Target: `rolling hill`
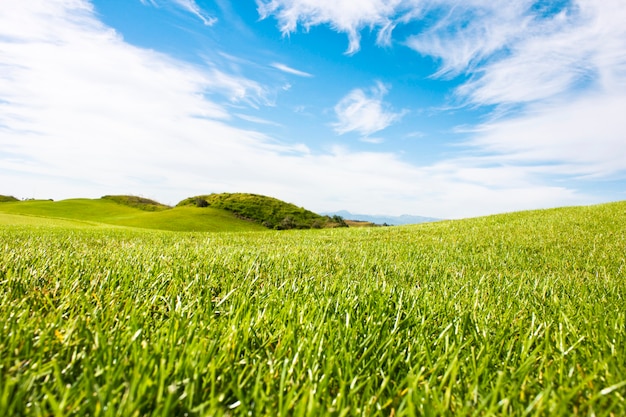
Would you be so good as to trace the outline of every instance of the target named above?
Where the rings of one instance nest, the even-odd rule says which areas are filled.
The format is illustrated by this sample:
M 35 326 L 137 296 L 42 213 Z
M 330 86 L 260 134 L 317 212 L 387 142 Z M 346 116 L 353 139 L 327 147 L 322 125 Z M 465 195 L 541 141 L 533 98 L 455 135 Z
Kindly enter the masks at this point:
M 126 196 L 106 196 L 100 199 L 71 199 L 59 201 L 39 200 L 5 202 L 0 205 L 0 223 L 8 224 L 15 223 L 42 224 L 50 224 L 51 220 L 56 219 L 65 224 L 69 221 L 84 227 L 103 226 L 120 226 L 175 231 L 250 231 L 267 230 L 263 226 L 241 219 L 229 211 L 217 208 L 177 207 L 171 208 L 155 202 L 142 202 Z
M 268 228 L 281 230 L 288 229 L 304 229 L 346 226 L 338 217 L 333 218 L 320 215 L 292 204 L 270 197 L 247 193 L 221 193 L 191 197 L 180 202 L 177 207 L 219 208 L 234 213 L 237 217 L 255 222 Z
M 65 225 L 69 222 L 81 227 L 108 226 L 120 226 L 175 231 L 248 231 L 322 228 L 347 226 L 339 216 L 322 216 L 305 209 L 277 199 L 260 195 L 241 193 L 220 193 L 187 198 L 173 207 L 168 206 L 147 198 L 124 195 L 106 195 L 99 199 L 78 198 L 58 201 L 46 200 L 32 200 L 20 201 L 13 197 L 0 196 L 0 224 L 31 224 L 52 225 L 55 219 Z
M 18 199 L 12 196 L 0 195 L 0 203 L 5 202 L 12 202 L 19 201 Z

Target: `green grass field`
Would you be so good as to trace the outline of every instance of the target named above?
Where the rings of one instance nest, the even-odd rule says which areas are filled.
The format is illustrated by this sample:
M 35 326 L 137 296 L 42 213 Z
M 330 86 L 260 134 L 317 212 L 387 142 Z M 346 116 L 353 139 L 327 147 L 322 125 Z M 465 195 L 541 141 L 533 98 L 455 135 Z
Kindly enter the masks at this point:
M 107 227 L 77 227 L 70 223 L 11 224 L 12 212 L 0 218 L 0 415 L 85 415 L 96 416 L 271 415 L 286 416 L 417 415 L 626 416 L 626 202 L 598 206 L 555 209 L 401 227 L 222 233 L 174 232 Z M 74 220 L 90 221 L 87 215 Z
M 50 223 L 49 219 L 59 219 L 73 221 L 80 221 L 86 226 L 90 224 L 94 226 L 100 224 L 173 231 L 243 231 L 266 230 L 263 226 L 238 218 L 231 212 L 216 208 L 177 207 L 165 210 L 161 209 L 153 211 L 145 210 L 118 203 L 108 198 L 101 199 L 71 199 L 59 201 L 37 200 L 0 203 L 0 223 L 3 215 L 17 215 L 35 217 L 46 219 L 45 222 Z M 22 223 L 29 221 L 23 218 Z M 38 220 L 31 219 L 32 223 Z

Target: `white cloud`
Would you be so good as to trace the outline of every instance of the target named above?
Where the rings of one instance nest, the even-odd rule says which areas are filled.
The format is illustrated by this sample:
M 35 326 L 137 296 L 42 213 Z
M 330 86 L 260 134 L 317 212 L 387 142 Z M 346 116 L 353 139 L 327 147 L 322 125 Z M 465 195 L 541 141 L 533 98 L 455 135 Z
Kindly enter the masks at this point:
M 262 124 L 262 125 L 283 126 L 273 121 L 241 113 L 236 113 L 235 116 L 243 120 L 253 123 Z
M 626 124 L 622 111 L 626 106 L 626 25 L 626 9 L 620 1 L 609 0 L 602 2 L 581 0 L 574 2 L 569 13 L 558 14 L 547 22 L 533 23 L 538 26 L 528 36 L 517 39 L 508 46 L 509 54 L 484 64 L 475 78 L 459 88 L 458 92 L 474 104 L 523 105 L 522 110 L 505 118 L 492 121 L 479 128 L 469 143 L 488 158 L 546 175 L 557 175 L 563 178 L 618 178 L 626 173 L 626 153 L 624 143 Z
M 233 128 L 223 122 L 231 117 L 223 105 L 207 99 L 206 94 L 218 93 L 235 102 L 264 102 L 264 89 L 253 81 L 230 75 L 216 69 L 202 70 L 171 59 L 164 55 L 125 44 L 117 34 L 94 19 L 91 8 L 87 2 L 66 2 L 32 1 L 0 12 L 0 65 L 7 70 L 0 75 L 0 142 L 4 169 L 59 178 L 83 178 L 100 185 L 126 183 L 130 178 L 165 177 L 163 186 L 167 186 L 173 167 L 188 164 L 192 171 L 222 152 L 237 152 L 241 148 L 263 148 L 266 138 L 261 134 Z
M 291 74 L 303 77 L 312 77 L 313 75 L 309 73 L 292 68 L 284 64 L 278 63 L 273 63 L 269 65 L 281 71 Z
M 500 58 L 495 58 L 481 66 L 476 77 L 458 90 L 459 94 L 478 104 L 496 104 L 525 103 L 552 98 L 579 88 L 610 90 L 624 87 L 626 79 L 626 27 L 623 23 L 626 19 L 626 8 L 618 1 L 597 2 L 580 0 L 569 14 L 562 13 L 549 20 L 535 23 L 526 28 L 528 32 L 506 45 L 510 53 Z
M 426 56 L 431 56 L 441 60 L 441 66 L 438 75 L 456 74 L 473 70 L 493 54 L 501 50 L 521 36 L 527 36 L 531 28 L 532 18 L 528 14 L 528 10 L 534 1 L 528 0 L 521 0 L 509 2 L 498 2 L 477 0 L 462 2 L 454 2 L 450 0 L 437 0 L 431 2 L 429 12 L 437 16 L 434 23 L 427 27 L 421 32 L 410 36 L 406 41 L 407 46 Z
M 500 162 L 522 166 L 547 174 L 584 177 L 610 177 L 626 172 L 626 148 L 625 144 L 626 120 L 623 116 L 623 109 L 626 109 L 626 95 L 623 91 L 619 93 L 596 94 L 565 103 L 532 106 L 526 114 L 511 119 L 493 122 L 485 125 L 475 134 L 471 144 Z
M 384 142 L 384 139 L 382 138 L 370 137 L 365 136 L 367 137 L 362 137 L 361 140 L 363 142 L 374 144 L 380 144 Z
M 256 108 L 260 105 L 274 105 L 267 88 L 255 81 L 242 77 L 226 73 L 216 68 L 212 68 L 203 72 L 204 87 L 206 91 L 219 93 L 229 98 L 231 102 L 236 103 L 241 102 Z
M 377 83 L 376 86 L 367 91 L 362 89 L 354 89 L 337 103 L 334 108 L 338 121 L 332 125 L 337 133 L 342 134 L 353 131 L 356 131 L 365 136 L 366 136 L 384 129 L 401 118 L 405 112 L 400 112 L 396 113 L 391 110 L 389 105 L 383 102 L 383 98 L 389 90 L 381 83 Z
M 301 170 L 313 169 L 319 175 L 318 179 L 326 182 L 328 186 L 322 208 L 318 197 L 309 191 L 318 186 L 304 181 L 298 200 L 317 211 L 347 209 L 354 212 L 365 209 L 369 213 L 421 213 L 438 217 L 451 218 L 472 216 L 525 209 L 532 209 L 582 203 L 591 201 L 590 197 L 567 188 L 545 185 L 525 169 L 517 167 L 476 165 L 477 161 L 473 159 L 464 160 L 460 159 L 446 161 L 425 167 L 417 167 L 402 161 L 394 153 L 352 152 L 346 149 L 336 148 L 330 154 L 294 160 L 293 168 L 297 169 L 295 163 L 299 164 Z
M 410 4 L 417 3 L 417 1 L 387 0 L 363 0 L 359 1 L 347 0 L 257 0 L 258 11 L 262 19 L 274 14 L 279 22 L 280 30 L 286 35 L 296 31 L 300 24 L 307 30 L 311 27 L 321 24 L 327 24 L 337 31 L 346 33 L 350 42 L 346 53 L 351 54 L 357 52 L 360 48 L 360 30 L 366 27 L 379 28 L 379 42 L 384 43 L 388 41 L 393 24 L 391 18 L 399 8 L 405 9 Z
M 194 0 L 172 0 L 177 4 L 189 12 L 195 15 L 200 19 L 201 19 L 206 26 L 211 26 L 217 22 L 217 18 L 211 16 L 205 13 L 197 4 Z
M 194 15 L 198 18 L 203 22 L 205 26 L 213 26 L 217 22 L 217 18 L 208 14 L 193 0 L 163 0 L 160 2 L 168 1 L 188 12 Z M 143 5 L 155 7 L 159 7 L 160 3 L 156 0 L 139 0 Z

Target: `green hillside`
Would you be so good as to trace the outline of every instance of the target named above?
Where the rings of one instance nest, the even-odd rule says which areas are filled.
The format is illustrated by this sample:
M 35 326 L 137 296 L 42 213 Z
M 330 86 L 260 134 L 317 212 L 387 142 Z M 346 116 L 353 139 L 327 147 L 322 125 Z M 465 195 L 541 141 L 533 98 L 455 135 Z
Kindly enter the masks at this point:
M 274 229 L 297 229 L 320 228 L 348 226 L 340 217 L 322 216 L 292 204 L 273 198 L 259 195 L 239 193 L 231 194 L 225 193 L 192 197 L 184 200 L 173 208 L 153 200 L 141 197 L 124 195 L 108 195 L 98 199 L 87 199 L 83 198 L 58 201 L 46 200 L 34 200 L 20 201 L 12 197 L 2 196 L 0 207 L 0 213 L 25 216 L 36 216 L 40 218 L 74 220 L 82 221 L 81 226 L 88 226 L 87 222 L 111 225 L 175 231 L 248 231 Z M 14 216 L 15 222 L 34 224 L 34 220 L 22 219 L 18 221 Z M 12 220 L 5 216 L 2 221 L 5 225 Z M 40 223 L 51 224 L 49 220 Z
M 0 211 L 0 226 L 30 226 L 41 227 L 64 228 L 90 228 L 105 227 L 109 228 L 114 226 L 96 222 L 46 217 L 36 216 L 30 215 L 10 214 Z
M 113 201 L 119 204 L 126 205 L 130 207 L 133 207 L 148 211 L 160 211 L 172 208 L 153 200 L 141 197 L 136 196 L 124 195 L 106 195 L 101 198 Z
M 218 208 L 230 211 L 241 218 L 250 220 L 271 229 L 301 229 L 344 226 L 339 219 L 332 219 L 326 216 L 322 216 L 298 206 L 270 197 L 246 193 L 221 193 L 217 194 L 203 195 L 188 198 L 180 202 L 177 206 L 182 207 L 194 206 L 204 208 Z
M 72 199 L 57 201 L 40 200 L 9 202 L 0 204 L 0 213 L 11 215 L 31 216 L 48 219 L 45 223 L 50 224 L 50 219 L 75 220 L 86 222 L 92 222 L 92 225 L 102 224 L 174 231 L 243 231 L 266 230 L 262 226 L 238 218 L 233 213 L 217 208 L 200 209 L 193 207 L 185 207 L 169 208 L 158 203 L 137 202 L 127 199 L 107 196 L 101 199 Z M 11 220 L 5 217 L 3 223 Z M 85 227 L 90 223 L 80 223 Z M 19 223 L 29 222 L 23 219 Z
M 288 233 L 176 233 L 128 228 L 90 227 L 0 226 L 0 416 L 395 416 L 626 416 L 626 202 L 594 206 L 532 211 L 461 220 L 385 228 L 298 230 Z M 107 201 L 53 203 L 60 215 L 69 205 L 83 204 L 82 217 L 88 217 L 88 208 L 103 204 L 111 217 L 132 213 L 154 214 Z M 156 214 L 188 210 L 207 210 L 194 207 L 181 207 Z M 25 204 L 34 212 L 50 203 Z
M 0 203 L 7 202 L 12 202 L 19 201 L 18 199 L 12 196 L 0 195 Z

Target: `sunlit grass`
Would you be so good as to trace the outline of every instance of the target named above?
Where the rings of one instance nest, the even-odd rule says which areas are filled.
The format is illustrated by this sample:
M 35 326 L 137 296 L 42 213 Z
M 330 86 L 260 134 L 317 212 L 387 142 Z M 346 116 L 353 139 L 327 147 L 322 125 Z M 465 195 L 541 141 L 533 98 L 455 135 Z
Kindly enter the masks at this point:
M 58 220 L 58 224 L 66 224 L 80 222 L 84 225 L 109 225 L 175 231 L 243 231 L 266 230 L 263 226 L 236 217 L 233 213 L 215 208 L 178 207 L 170 209 L 165 209 L 161 207 L 154 211 L 148 211 L 122 204 L 107 198 L 100 199 L 73 199 L 58 201 L 43 200 L 0 203 L 0 223 L 3 216 L 14 215 L 30 216 L 34 223 L 46 223 L 52 225 Z M 20 219 L 19 223 L 24 224 L 24 219 Z
M 99 223 L 80 220 L 58 219 L 48 217 L 40 216 L 13 214 L 4 213 L 0 212 L 0 226 L 33 226 L 50 227 L 71 228 L 94 227 L 106 227 L 107 225 Z
M 406 227 L 222 234 L 11 226 L 0 226 L 0 415 L 586 415 L 626 415 L 626 280 L 626 203 L 542 211 Z

